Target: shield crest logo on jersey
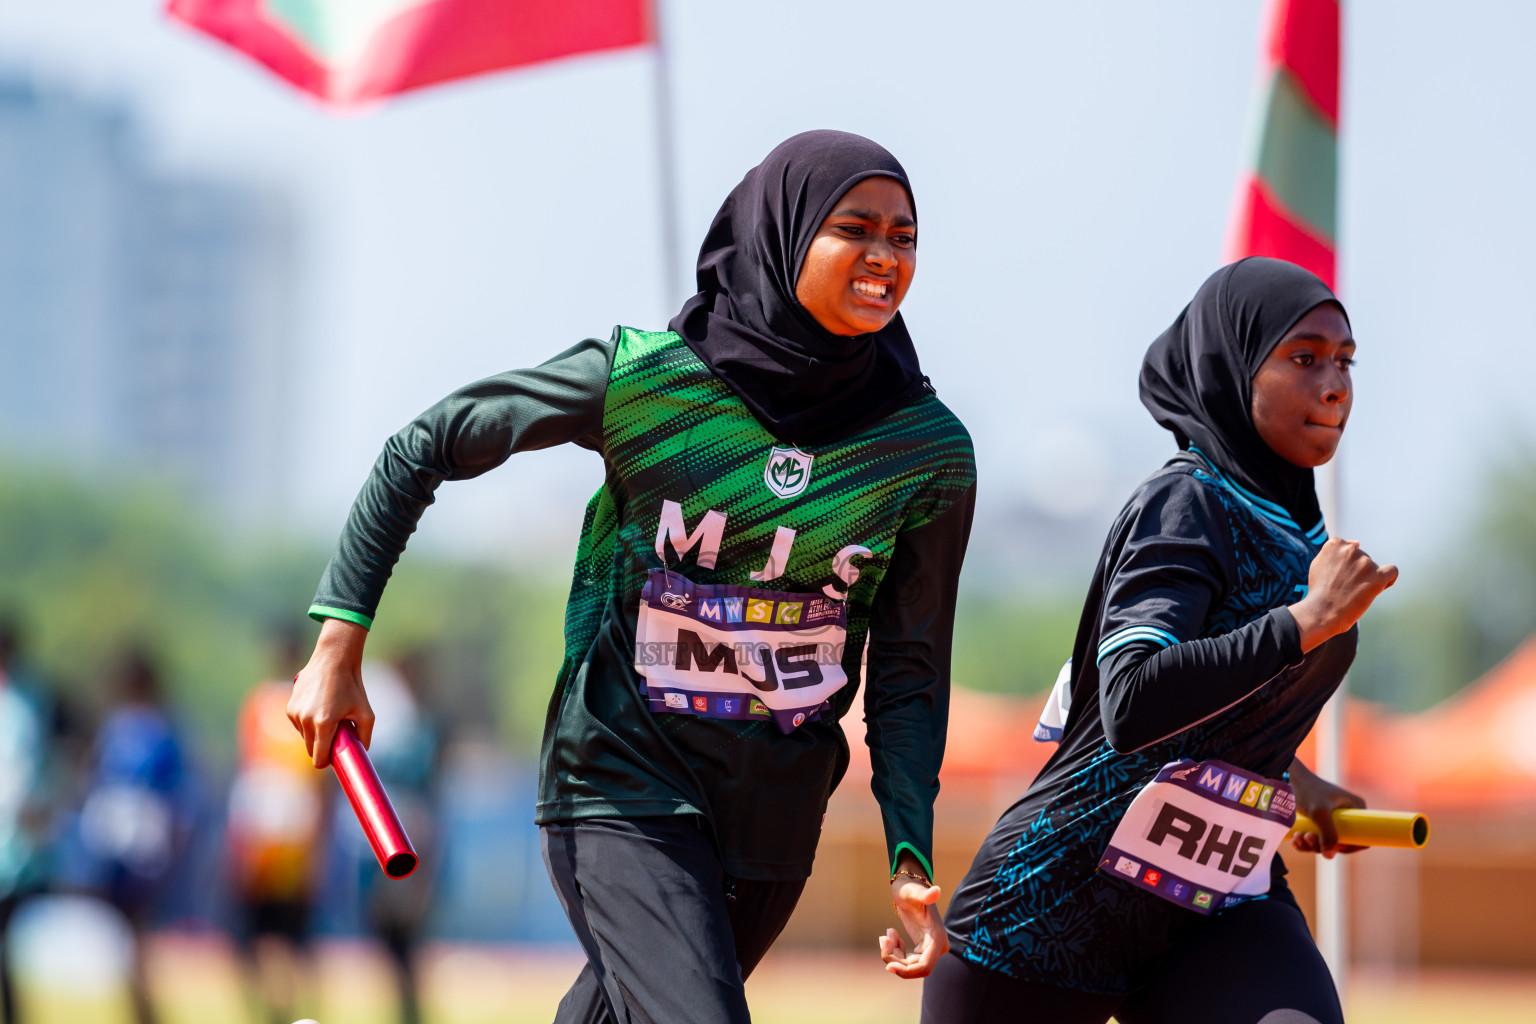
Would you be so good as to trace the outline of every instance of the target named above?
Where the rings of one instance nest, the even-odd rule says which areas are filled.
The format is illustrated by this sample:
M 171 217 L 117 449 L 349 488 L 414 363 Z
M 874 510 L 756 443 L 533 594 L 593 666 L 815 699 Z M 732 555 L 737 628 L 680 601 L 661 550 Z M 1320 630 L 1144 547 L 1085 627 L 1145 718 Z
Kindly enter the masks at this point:
M 793 498 L 802 493 L 808 485 L 813 456 L 792 448 L 773 447 L 770 452 L 764 474 L 764 480 L 770 490 L 781 499 Z

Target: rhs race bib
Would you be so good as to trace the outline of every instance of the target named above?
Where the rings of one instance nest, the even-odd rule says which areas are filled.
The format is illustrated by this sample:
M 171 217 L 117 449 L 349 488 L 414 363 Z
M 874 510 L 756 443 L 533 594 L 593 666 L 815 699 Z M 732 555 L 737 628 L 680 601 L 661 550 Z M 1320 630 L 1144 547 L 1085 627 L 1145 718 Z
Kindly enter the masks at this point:
M 651 569 L 641 596 L 636 631 L 635 667 L 644 680 L 642 687 L 652 712 L 696 715 L 710 718 L 771 720 L 786 734 L 818 715 L 829 697 L 848 682 L 841 664 L 846 637 L 845 603 L 814 594 L 776 592 L 735 585 L 698 585 L 672 570 Z
M 1169 901 L 1207 915 L 1269 892 L 1271 860 L 1295 820 L 1295 796 L 1286 782 L 1256 775 L 1217 760 L 1169 762 L 1136 796 L 1116 830 L 1097 868 L 1133 883 Z

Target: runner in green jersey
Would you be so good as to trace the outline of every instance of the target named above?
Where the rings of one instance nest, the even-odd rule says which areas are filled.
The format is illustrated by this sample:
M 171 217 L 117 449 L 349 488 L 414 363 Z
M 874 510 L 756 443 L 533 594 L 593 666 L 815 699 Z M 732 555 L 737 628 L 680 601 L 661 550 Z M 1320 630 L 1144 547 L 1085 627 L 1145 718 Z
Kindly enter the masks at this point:
M 819 130 L 778 146 L 728 197 L 701 248 L 697 293 L 663 333 L 617 327 L 607 341 L 587 340 L 534 369 L 501 374 L 453 393 L 390 440 L 358 498 L 309 613 L 325 622 L 313 658 L 298 678 L 288 710 L 319 767 L 326 764 L 337 721 L 352 718 L 367 743 L 373 720 L 358 672 L 365 637 L 387 578 L 439 483 L 488 472 L 513 453 L 572 441 L 601 455 L 607 476 L 586 509 L 566 619 L 566 653 L 544 731 L 538 813 L 548 870 L 589 960 L 559 1011 L 558 1021 L 748 1021 L 742 982 L 784 926 L 809 874 L 828 797 L 848 766 L 842 726 L 863 676 L 867 738 L 891 862 L 892 898 L 916 946 L 908 955 L 894 929 L 880 940 L 888 971 L 921 978 L 948 948 L 931 883 L 932 808 L 945 737 L 954 599 L 974 502 L 975 468 L 968 433 L 932 392 L 898 311 L 915 267 L 917 216 L 904 169 L 884 148 L 858 136 Z

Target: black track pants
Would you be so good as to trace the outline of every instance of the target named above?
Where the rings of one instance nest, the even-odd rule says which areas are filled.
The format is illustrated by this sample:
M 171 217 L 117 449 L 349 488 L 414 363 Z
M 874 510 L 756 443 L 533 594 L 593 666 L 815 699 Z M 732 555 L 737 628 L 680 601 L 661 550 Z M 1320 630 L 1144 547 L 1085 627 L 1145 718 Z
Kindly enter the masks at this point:
M 1343 1016 L 1332 978 L 1308 931 L 1303 915 L 1291 904 L 1277 900 L 1261 900 L 1240 905 L 1218 915 L 1172 953 L 1149 986 L 1127 996 L 1094 994 L 1015 980 L 952 954 L 945 956 L 924 985 L 922 1024 L 1104 1024 L 1112 1015 L 1122 1024 L 1341 1024 Z
M 743 983 L 785 926 L 805 883 L 732 880 L 726 876 L 713 845 L 690 816 L 635 819 L 590 819 L 545 825 L 540 832 L 544 858 L 558 896 L 587 956 L 587 963 L 559 1006 L 555 1024 L 747 1024 L 749 1018 Z

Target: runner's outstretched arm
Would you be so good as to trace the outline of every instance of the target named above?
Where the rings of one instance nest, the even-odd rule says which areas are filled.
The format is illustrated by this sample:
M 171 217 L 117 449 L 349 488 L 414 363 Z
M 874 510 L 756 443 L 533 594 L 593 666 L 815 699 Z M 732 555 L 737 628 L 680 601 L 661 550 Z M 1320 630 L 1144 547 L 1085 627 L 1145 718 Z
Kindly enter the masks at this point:
M 881 808 L 893 874 L 904 868 L 932 879 L 932 807 L 937 794 L 948 718 L 951 651 L 958 582 L 974 511 L 974 483 L 946 511 L 925 524 L 901 533 L 872 608 L 865 690 L 866 739 L 871 751 L 872 788 Z M 938 889 L 903 875 L 893 880 L 893 902 L 917 945 L 908 957 L 898 937 L 888 933 L 881 941 L 882 956 L 891 971 L 903 977 L 924 977 L 949 947 L 937 909 Z
M 500 374 L 467 386 L 443 399 L 389 439 L 353 505 L 336 550 L 321 580 L 309 615 L 326 623 L 309 664 L 297 675 L 288 715 L 303 735 L 316 767 L 326 767 L 337 722 L 353 718 L 366 745 L 371 735 L 372 715 L 362 690 L 360 671 L 363 644 L 386 583 L 417 524 L 442 481 L 469 479 L 497 467 L 514 453 L 570 442 L 595 450 L 600 447 L 604 399 L 614 350 L 609 343 L 590 338 L 537 367 Z
M 536 368 L 507 372 L 476 382 L 450 394 L 389 439 L 353 505 L 335 553 L 322 578 L 310 616 L 342 618 L 370 628 L 375 609 L 394 566 L 439 485 L 446 480 L 470 479 L 495 468 L 516 452 L 542 449 L 571 441 L 594 450 L 600 443 L 603 403 L 613 351 L 609 344 L 590 338 Z

